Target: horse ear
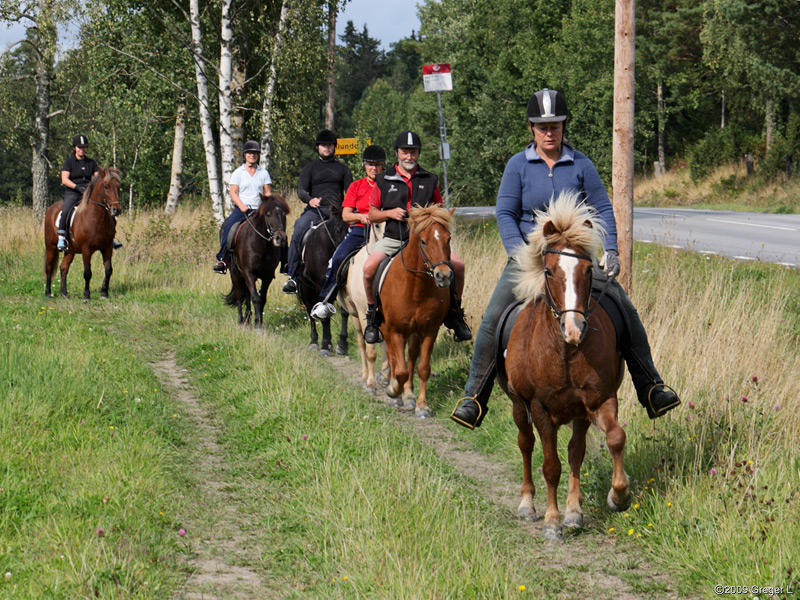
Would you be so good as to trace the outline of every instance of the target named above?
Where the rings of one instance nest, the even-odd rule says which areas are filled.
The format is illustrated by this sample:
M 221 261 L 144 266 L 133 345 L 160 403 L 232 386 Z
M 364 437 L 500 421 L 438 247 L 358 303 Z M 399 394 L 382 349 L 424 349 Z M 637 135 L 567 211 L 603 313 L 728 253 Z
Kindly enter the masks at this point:
M 557 233 L 557 230 L 555 226 L 552 221 L 546 221 L 543 227 L 543 233 L 545 237 L 553 235 Z
M 584 226 L 587 228 L 592 229 L 593 227 L 592 221 L 587 219 L 587 220 L 584 221 Z
M 451 216 L 453 215 L 455 211 L 455 207 L 454 207 L 450 209 L 449 212 Z

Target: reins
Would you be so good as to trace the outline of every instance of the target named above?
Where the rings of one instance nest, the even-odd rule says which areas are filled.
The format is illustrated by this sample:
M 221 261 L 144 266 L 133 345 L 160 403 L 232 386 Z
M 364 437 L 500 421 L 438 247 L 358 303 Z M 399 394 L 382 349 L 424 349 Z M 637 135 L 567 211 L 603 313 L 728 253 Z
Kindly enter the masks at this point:
M 270 224 L 265 213 L 264 217 L 264 221 L 266 226 L 267 234 L 266 236 L 260 232 L 251 220 L 248 214 L 245 212 L 245 218 L 248 224 L 258 236 L 268 242 L 273 241 L 274 237 L 274 233 L 285 231 L 285 228 L 279 228 L 273 229 Z

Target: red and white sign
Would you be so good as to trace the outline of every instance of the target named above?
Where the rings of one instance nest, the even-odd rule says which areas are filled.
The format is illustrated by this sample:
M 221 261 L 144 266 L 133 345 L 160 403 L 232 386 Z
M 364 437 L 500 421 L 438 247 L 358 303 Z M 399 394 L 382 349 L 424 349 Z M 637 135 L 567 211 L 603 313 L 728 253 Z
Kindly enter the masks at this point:
M 452 91 L 452 77 L 450 68 L 450 64 L 434 64 L 432 65 L 423 65 L 423 80 L 425 92 L 431 92 Z

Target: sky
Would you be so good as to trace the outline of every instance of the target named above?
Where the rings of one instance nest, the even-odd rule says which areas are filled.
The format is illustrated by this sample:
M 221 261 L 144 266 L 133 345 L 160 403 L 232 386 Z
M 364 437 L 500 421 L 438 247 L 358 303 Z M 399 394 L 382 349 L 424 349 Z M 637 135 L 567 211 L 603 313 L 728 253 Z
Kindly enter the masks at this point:
M 417 14 L 417 0 L 349 0 L 345 6 L 345 10 L 338 15 L 337 22 L 337 33 L 341 35 L 348 20 L 352 20 L 357 30 L 361 31 L 366 22 L 368 32 L 371 37 L 380 40 L 381 48 L 388 51 L 391 43 L 409 36 L 412 31 L 419 31 L 420 23 Z M 9 29 L 6 22 L 0 21 L 0 54 L 6 49 L 8 45 L 18 41 L 24 37 L 24 26 L 14 25 Z
M 365 23 L 370 37 L 380 40 L 382 49 L 389 51 L 391 43 L 410 36 L 412 30 L 418 32 L 420 28 L 420 22 L 417 15 L 417 0 L 349 0 L 345 6 L 345 10 L 338 15 L 337 22 L 337 33 L 341 35 L 348 20 L 352 20 L 357 30 L 361 31 Z

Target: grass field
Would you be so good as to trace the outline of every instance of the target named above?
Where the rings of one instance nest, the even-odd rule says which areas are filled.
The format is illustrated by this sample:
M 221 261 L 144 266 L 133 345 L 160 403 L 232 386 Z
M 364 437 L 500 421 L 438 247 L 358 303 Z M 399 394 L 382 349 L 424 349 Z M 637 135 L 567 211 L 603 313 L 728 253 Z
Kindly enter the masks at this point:
M 648 421 L 627 379 L 621 390 L 621 417 L 628 435 L 626 464 L 636 498 L 629 512 L 612 516 L 604 509 L 611 464 L 597 432 L 591 435 L 583 485 L 586 528 L 557 545 L 542 541 L 488 494 L 481 479 L 457 470 L 395 411 L 364 395 L 324 359 L 306 350 L 307 322 L 295 299 L 270 289 L 264 334 L 236 327 L 235 311 L 221 305 L 230 281 L 211 273 L 215 228 L 208 214 L 183 209 L 171 223 L 157 214 L 123 215 L 109 301 L 99 300 L 101 266 L 96 256 L 92 302 L 80 301 L 81 268 L 73 268 L 68 284 L 74 298 L 44 300 L 41 237 L 26 210 L 0 211 L 0 328 L 4 332 L 0 373 L 0 598 L 174 598 L 186 593 L 198 568 L 192 560 L 221 537 L 220 501 L 235 517 L 238 538 L 222 559 L 258 575 L 262 589 L 256 596 L 232 586 L 230 598 L 613 598 L 714 597 L 713 585 L 788 586 L 796 593 L 800 558 L 800 457 L 797 414 L 800 403 L 800 273 L 764 265 L 742 264 L 637 245 L 633 297 L 647 328 L 658 367 L 684 399 L 684 406 L 655 422 Z M 496 391 L 484 427 L 470 433 L 446 419 L 464 384 L 471 350 L 442 334 L 436 349 L 429 401 L 454 447 L 478 454 L 514 475 L 508 493 L 518 494 L 521 467 L 509 402 Z M 457 231 L 457 248 L 469 267 L 464 308 L 475 327 L 504 261 L 493 225 Z M 207 464 L 207 435 L 187 407 L 163 382 L 152 363 L 172 356 L 211 421 L 222 464 Z M 543 482 L 535 500 L 542 513 Z M 559 441 L 565 458 L 566 432 Z

